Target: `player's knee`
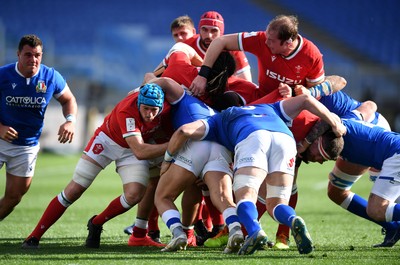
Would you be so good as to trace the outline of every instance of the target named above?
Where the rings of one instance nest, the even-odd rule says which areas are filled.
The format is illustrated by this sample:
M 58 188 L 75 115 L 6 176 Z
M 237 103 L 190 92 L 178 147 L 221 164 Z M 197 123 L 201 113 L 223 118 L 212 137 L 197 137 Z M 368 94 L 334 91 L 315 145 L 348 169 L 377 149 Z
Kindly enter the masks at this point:
M 247 187 L 251 188 L 255 190 L 257 195 L 260 186 L 263 180 L 264 179 L 259 178 L 255 176 L 242 174 L 238 174 L 234 176 L 233 187 L 233 191 L 235 192 L 242 188 Z
M 288 202 L 289 202 L 292 190 L 292 187 L 290 186 L 277 186 L 267 185 L 267 193 L 266 197 L 267 199 L 272 198 L 277 198 L 282 199 Z
M 378 207 L 375 205 L 368 203 L 366 210 L 368 216 L 374 220 L 380 222 L 385 221 L 385 212 L 383 208 L 382 207 Z
M 143 185 L 139 183 L 131 183 L 127 185 L 125 185 L 124 190 L 124 196 L 127 203 L 128 204 L 132 206 L 135 205 L 141 201 L 146 191 L 146 187 Z

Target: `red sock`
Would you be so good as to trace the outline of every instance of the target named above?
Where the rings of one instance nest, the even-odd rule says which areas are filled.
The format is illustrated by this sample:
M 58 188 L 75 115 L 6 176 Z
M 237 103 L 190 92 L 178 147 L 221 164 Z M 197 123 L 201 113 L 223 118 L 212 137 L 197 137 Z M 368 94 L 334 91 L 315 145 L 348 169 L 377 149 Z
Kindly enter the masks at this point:
M 276 233 L 276 237 L 283 235 L 287 237 L 285 238 L 289 238 L 290 232 L 290 227 L 287 226 L 282 224 L 279 224 L 278 229 Z M 298 198 L 298 194 L 297 192 L 293 194 L 292 194 L 289 201 L 289 206 L 291 206 L 294 210 L 296 207 Z
M 215 226 L 220 226 L 224 225 L 224 220 L 222 214 L 213 204 L 211 200 L 210 196 L 204 196 L 204 199 L 210 216 L 212 220 L 212 225 Z
M 40 240 L 43 234 L 61 217 L 66 210 L 67 208 L 61 204 L 58 200 L 57 196 L 52 199 L 42 216 L 37 225 L 29 237 L 33 236 Z
M 259 221 L 262 216 L 266 211 L 266 205 L 260 201 L 258 200 L 257 199 L 256 206 L 258 213 L 258 219 Z
M 201 203 L 199 205 L 197 215 L 196 221 L 203 220 L 203 215 L 202 217 L 204 205 L 204 198 L 203 198 Z
M 148 230 L 151 231 L 156 231 L 160 230 L 158 224 L 159 214 L 156 207 L 154 205 L 151 213 L 149 217 L 148 224 Z
M 136 226 L 133 227 L 133 231 L 132 235 L 135 237 L 139 238 L 143 238 L 145 237 L 147 233 L 147 229 L 140 228 Z
M 189 238 L 193 237 L 195 232 L 194 229 L 189 229 L 185 228 L 183 229 L 185 233 L 187 236 L 187 238 Z
M 120 200 L 121 195 L 112 201 L 104 211 L 95 217 L 91 222 L 95 225 L 103 225 L 104 223 L 118 215 L 119 215 L 129 210 L 131 208 L 124 208 L 120 201 L 121 199 Z

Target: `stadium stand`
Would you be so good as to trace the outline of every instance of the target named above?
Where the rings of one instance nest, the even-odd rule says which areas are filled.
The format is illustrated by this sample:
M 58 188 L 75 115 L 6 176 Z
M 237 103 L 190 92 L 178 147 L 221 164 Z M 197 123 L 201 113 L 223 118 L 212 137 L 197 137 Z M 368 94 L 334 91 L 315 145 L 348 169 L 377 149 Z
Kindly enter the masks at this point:
M 400 94 L 400 37 L 397 27 L 400 23 L 400 17 L 396 13 L 400 6 L 400 2 L 395 0 L 352 0 L 299 1 L 295 0 L 254 0 L 250 1 L 236 0 L 215 1 L 211 0 L 195 1 L 139 1 L 121 0 L 117 1 L 73 0 L 69 1 L 53 0 L 27 0 L 11 1 L 7 0 L 2 2 L 0 10 L 0 65 L 15 61 L 15 47 L 22 35 L 32 33 L 39 35 L 45 43 L 44 63 L 55 67 L 62 72 L 72 86 L 80 104 L 87 104 L 94 83 L 102 88 L 99 98 L 95 101 L 102 111 L 109 105 L 113 105 L 129 91 L 141 83 L 145 72 L 153 70 L 174 42 L 170 35 L 170 23 L 175 17 L 186 14 L 191 15 L 196 25 L 202 13 L 209 10 L 216 10 L 225 17 L 225 34 L 243 31 L 264 30 L 268 22 L 278 14 L 294 14 L 299 17 L 301 34 L 316 43 L 323 54 L 327 73 L 343 75 L 348 81 L 346 92 L 360 100 L 372 98 L 380 105 L 390 106 L 389 111 L 381 110 L 390 121 L 400 112 L 397 102 Z M 253 80 L 257 80 L 257 64 L 253 55 L 247 55 L 253 70 Z

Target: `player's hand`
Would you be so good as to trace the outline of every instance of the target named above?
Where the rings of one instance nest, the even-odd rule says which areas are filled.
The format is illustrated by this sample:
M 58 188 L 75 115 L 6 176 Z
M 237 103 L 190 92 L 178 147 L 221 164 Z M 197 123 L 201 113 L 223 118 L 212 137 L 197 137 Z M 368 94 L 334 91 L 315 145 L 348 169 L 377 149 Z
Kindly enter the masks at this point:
M 73 122 L 69 122 L 67 121 L 60 126 L 58 133 L 58 141 L 61 143 L 71 143 L 73 139 L 74 135 L 75 128 L 75 124 Z
M 171 164 L 171 162 L 163 161 L 161 165 L 160 172 L 160 176 L 161 176 L 167 171 Z
M 13 128 L 9 126 L 1 125 L 0 123 L 0 138 L 8 142 L 12 142 L 14 140 L 18 138 L 18 132 Z
M 278 87 L 278 90 L 280 94 L 283 98 L 288 98 L 292 96 L 292 90 L 290 86 L 284 83 L 280 83 Z
M 198 75 L 193 81 L 189 88 L 189 89 L 195 97 L 196 96 L 202 96 L 204 93 L 206 87 L 207 81 L 207 79 L 203 77 Z
M 332 126 L 332 130 L 337 137 L 340 137 L 346 134 L 347 130 L 345 126 L 343 124 L 341 120 L 336 114 L 332 113 L 332 115 L 334 118 L 334 126 Z
M 304 94 L 310 94 L 310 92 L 307 88 L 302 85 L 296 85 L 294 89 L 294 91 L 296 96 Z
M 309 145 L 306 141 L 302 140 L 296 144 L 297 152 L 298 156 L 301 157 L 301 153 L 305 152 L 309 146 Z

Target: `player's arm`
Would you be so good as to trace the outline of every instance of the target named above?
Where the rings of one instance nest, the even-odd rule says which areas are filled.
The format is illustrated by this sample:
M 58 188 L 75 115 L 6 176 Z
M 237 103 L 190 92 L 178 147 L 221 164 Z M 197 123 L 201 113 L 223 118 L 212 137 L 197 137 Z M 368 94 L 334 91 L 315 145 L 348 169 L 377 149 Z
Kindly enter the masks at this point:
M 160 77 L 162 78 L 157 78 L 149 80 L 148 82 L 150 83 L 154 83 L 162 87 L 163 91 L 164 91 L 166 100 L 170 103 L 173 103 L 177 101 L 182 98 L 182 97 L 185 92 L 181 85 L 180 85 L 174 80 L 170 78 L 166 77 Z
M 66 122 L 61 125 L 58 132 L 58 141 L 61 143 L 66 143 L 66 142 L 70 143 L 72 142 L 75 130 L 75 125 L 78 107 L 76 100 L 67 84 L 63 94 L 59 97 L 57 99 L 61 105 L 63 114 L 66 120 Z
M 189 139 L 200 140 L 204 136 L 206 131 L 206 127 L 203 121 L 199 120 L 193 122 L 185 124 L 178 128 L 173 134 L 168 144 L 166 155 L 167 157 L 168 155 L 172 156 L 178 152 L 186 142 Z M 172 159 L 168 161 L 167 160 L 169 159 L 165 159 L 167 162 L 171 161 Z
M 221 52 L 224 50 L 230 51 L 235 50 L 239 50 L 239 45 L 237 40 L 239 35 L 237 34 L 230 34 L 221 36 L 213 40 L 210 45 L 206 52 L 205 57 L 198 76 L 194 79 L 189 89 L 195 95 L 204 94 L 205 88 L 206 88 L 207 78 L 209 76 L 212 67 Z
M 247 80 L 247 81 L 252 82 L 252 76 L 250 68 L 245 69 L 242 73 L 241 71 L 241 73 L 236 75 L 237 77 Z
M 125 138 L 125 139 L 129 146 L 132 152 L 139 160 L 143 160 L 156 158 L 161 156 L 165 153 L 167 146 L 168 143 L 158 144 L 151 144 L 145 143 L 142 137 L 137 135 L 133 136 L 130 136 Z
M 361 104 L 356 110 L 360 112 L 364 121 L 368 121 L 372 118 L 373 118 L 377 110 L 377 105 L 374 101 L 368 100 L 361 103 Z
M 338 138 L 347 132 L 345 127 L 338 116 L 332 113 L 321 103 L 313 97 L 307 94 L 298 96 L 286 99 L 282 101 L 282 107 L 285 113 L 293 119 L 298 116 L 299 113 L 303 110 L 307 110 L 313 114 L 319 117 L 331 126 L 333 131 Z
M 299 154 L 303 152 L 319 137 L 329 130 L 330 128 L 329 124 L 322 120 L 320 120 L 316 122 L 316 123 L 311 129 L 305 138 L 298 143 L 297 146 L 297 150 Z
M 0 138 L 8 142 L 12 142 L 14 140 L 18 138 L 18 132 L 13 128 L 9 126 L 3 125 L 0 121 Z
M 294 89 L 296 95 L 299 95 L 307 93 L 318 99 L 319 99 L 323 96 L 327 96 L 332 94 L 343 89 L 346 85 L 347 83 L 346 79 L 340 76 L 334 75 L 330 76 L 327 76 L 323 82 L 309 88 L 307 88 L 301 85 L 296 85 Z

